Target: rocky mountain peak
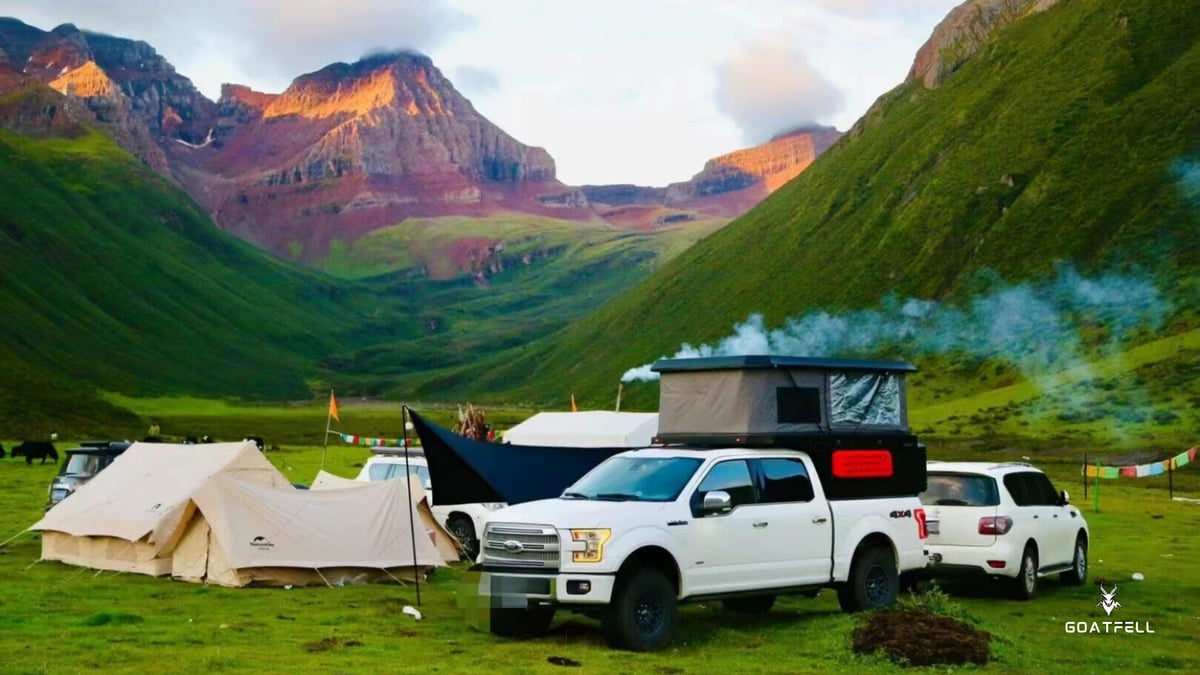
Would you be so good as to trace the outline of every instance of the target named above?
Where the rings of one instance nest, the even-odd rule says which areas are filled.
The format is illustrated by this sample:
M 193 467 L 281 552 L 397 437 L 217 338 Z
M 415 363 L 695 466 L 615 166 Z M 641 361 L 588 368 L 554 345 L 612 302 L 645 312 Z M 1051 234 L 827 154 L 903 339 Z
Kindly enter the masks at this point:
M 1027 15 L 1044 11 L 1057 4 L 1059 0 L 968 0 L 949 12 L 943 21 L 936 26 L 930 38 L 918 51 L 906 81 L 919 80 L 928 88 L 935 88 L 975 54 L 998 30 Z

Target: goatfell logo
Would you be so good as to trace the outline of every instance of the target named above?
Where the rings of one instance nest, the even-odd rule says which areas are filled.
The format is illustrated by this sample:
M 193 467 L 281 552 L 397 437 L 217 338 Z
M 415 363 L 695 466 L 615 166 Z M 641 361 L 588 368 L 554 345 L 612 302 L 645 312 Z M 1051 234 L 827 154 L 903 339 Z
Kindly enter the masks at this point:
M 1106 615 L 1110 616 L 1115 609 L 1121 607 L 1121 604 L 1114 599 L 1118 588 L 1115 583 L 1111 591 L 1105 591 L 1103 583 L 1099 583 L 1099 587 L 1102 600 L 1096 605 L 1105 609 Z
M 1064 627 L 1066 633 L 1146 633 L 1151 634 L 1155 633 L 1149 622 L 1133 621 L 1067 621 Z M 1114 610 L 1123 607 L 1121 603 L 1115 599 L 1118 587 L 1115 583 L 1110 591 L 1105 589 L 1103 582 L 1099 583 L 1101 599 L 1095 606 L 1100 607 L 1105 611 L 1106 616 L 1110 616 Z
M 249 546 L 259 549 L 266 549 L 273 548 L 274 544 L 269 541 L 265 536 L 255 536 L 250 542 Z

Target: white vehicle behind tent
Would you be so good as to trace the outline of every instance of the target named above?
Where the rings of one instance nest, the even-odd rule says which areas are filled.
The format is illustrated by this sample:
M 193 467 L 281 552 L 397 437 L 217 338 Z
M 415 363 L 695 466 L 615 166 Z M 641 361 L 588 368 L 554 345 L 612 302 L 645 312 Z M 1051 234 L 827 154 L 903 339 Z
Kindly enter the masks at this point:
M 574 412 L 540 412 L 503 433 L 503 442 L 517 445 L 579 447 L 620 447 L 637 448 L 650 446 L 658 431 L 658 413 L 618 412 L 598 410 Z

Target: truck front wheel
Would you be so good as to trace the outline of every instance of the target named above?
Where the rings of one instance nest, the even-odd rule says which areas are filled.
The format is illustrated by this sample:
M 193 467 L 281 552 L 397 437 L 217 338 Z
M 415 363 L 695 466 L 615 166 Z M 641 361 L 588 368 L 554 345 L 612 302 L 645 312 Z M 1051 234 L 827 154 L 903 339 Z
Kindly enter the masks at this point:
M 490 612 L 490 632 L 495 635 L 503 637 L 534 637 L 546 633 L 555 613 L 553 608 L 531 608 L 527 609 L 513 608 L 492 608 Z
M 892 605 L 897 599 L 899 586 L 896 565 L 891 553 L 883 548 L 872 547 L 860 550 L 855 556 L 848 581 L 838 589 L 839 604 L 844 611 L 854 612 Z
M 641 569 L 633 572 L 628 576 L 618 580 L 618 584 L 603 620 L 604 629 L 611 646 L 634 651 L 653 651 L 665 646 L 672 634 L 677 614 L 676 594 L 671 584 L 662 573 L 654 569 Z

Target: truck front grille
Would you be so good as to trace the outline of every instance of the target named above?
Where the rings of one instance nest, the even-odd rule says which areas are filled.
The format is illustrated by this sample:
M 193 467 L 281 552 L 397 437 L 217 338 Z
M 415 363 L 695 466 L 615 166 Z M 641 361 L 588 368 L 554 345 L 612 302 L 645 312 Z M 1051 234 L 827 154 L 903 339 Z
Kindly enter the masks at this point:
M 557 569 L 559 565 L 559 556 L 560 546 L 558 533 L 552 526 L 502 523 L 493 523 L 486 527 L 482 544 L 483 564 L 504 567 L 518 567 L 548 569 Z

